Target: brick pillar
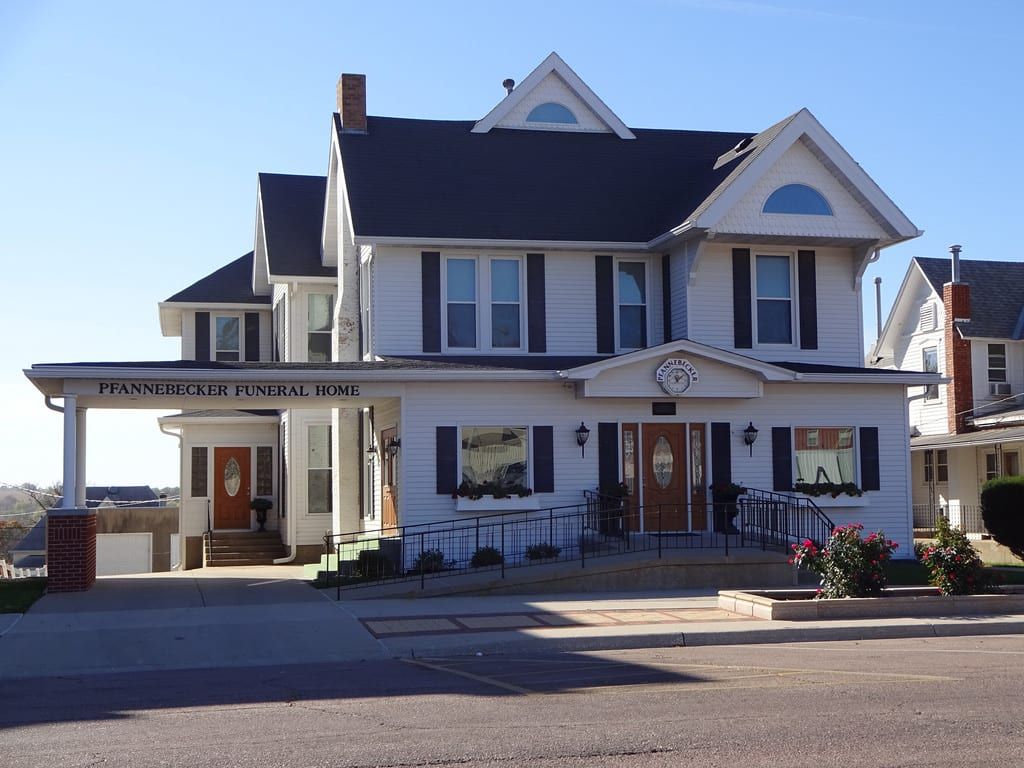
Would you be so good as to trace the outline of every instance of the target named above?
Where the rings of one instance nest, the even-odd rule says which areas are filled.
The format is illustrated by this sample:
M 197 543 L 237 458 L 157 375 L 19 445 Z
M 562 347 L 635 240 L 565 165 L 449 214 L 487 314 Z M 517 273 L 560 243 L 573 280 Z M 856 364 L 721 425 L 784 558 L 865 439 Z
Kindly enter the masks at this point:
M 338 112 L 340 113 L 343 130 L 351 132 L 367 133 L 366 88 L 366 77 L 362 74 L 342 74 L 338 81 L 336 91 Z
M 96 540 L 97 522 L 95 510 L 71 508 L 67 509 L 52 509 L 47 512 L 47 591 L 52 592 L 71 592 L 88 590 L 96 581 Z
M 959 320 L 971 320 L 971 301 L 969 285 L 962 283 L 948 283 L 943 286 L 943 298 L 945 314 L 944 340 L 945 344 L 945 377 L 953 379 L 947 387 L 947 410 L 948 432 L 957 434 L 969 431 L 966 421 L 969 412 L 973 407 L 973 389 L 971 355 L 971 341 L 962 338 L 954 323 Z

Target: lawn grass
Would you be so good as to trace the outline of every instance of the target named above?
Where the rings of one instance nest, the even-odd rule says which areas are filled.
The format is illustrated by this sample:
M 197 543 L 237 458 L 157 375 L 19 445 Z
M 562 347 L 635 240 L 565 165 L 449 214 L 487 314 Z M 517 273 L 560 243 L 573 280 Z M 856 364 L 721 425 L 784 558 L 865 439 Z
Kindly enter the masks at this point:
M 911 586 L 928 585 L 928 571 L 920 561 L 914 560 L 893 560 L 886 563 L 886 569 L 889 586 Z M 984 570 L 992 576 L 995 584 L 1024 584 L 1024 567 L 1004 566 L 987 566 Z
M 30 578 L 26 579 L 5 580 L 0 581 L 0 613 L 25 613 L 30 606 L 44 594 L 47 583 L 46 578 Z

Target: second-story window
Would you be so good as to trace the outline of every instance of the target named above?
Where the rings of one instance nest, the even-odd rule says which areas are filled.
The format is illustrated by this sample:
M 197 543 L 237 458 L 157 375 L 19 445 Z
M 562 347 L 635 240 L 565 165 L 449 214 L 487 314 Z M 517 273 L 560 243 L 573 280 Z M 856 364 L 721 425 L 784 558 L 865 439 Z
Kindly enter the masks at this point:
M 240 317 L 236 316 L 215 316 L 215 352 L 214 359 L 218 361 L 240 361 L 241 355 Z
M 988 344 L 988 372 L 989 394 L 993 396 L 1010 395 L 1010 385 L 1007 379 L 1006 344 Z
M 477 345 L 477 277 L 476 273 L 477 263 L 474 258 L 450 258 L 446 260 L 447 344 L 449 348 L 475 349 Z
M 929 347 L 922 350 L 923 360 L 923 371 L 930 373 L 938 373 L 938 356 L 936 347 Z M 937 384 L 933 384 L 926 387 L 925 400 L 933 400 L 938 398 L 939 392 Z
M 646 265 L 642 262 L 618 261 L 618 349 L 639 349 L 647 346 Z
M 756 313 L 757 343 L 762 344 L 793 344 L 793 305 L 792 274 L 790 257 L 785 255 L 756 255 Z
M 521 347 L 521 318 L 520 263 L 519 259 L 493 259 L 489 261 L 490 273 L 491 299 L 490 309 L 491 319 L 491 346 L 497 348 L 510 348 L 517 349 Z
M 331 362 L 331 338 L 334 298 L 332 294 L 309 294 L 308 299 L 308 339 L 307 362 Z

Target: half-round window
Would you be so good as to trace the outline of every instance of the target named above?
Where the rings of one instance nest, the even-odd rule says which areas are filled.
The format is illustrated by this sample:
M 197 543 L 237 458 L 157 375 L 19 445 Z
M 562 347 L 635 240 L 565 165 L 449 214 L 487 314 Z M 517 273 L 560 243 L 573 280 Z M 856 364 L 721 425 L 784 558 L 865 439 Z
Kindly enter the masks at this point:
M 763 208 L 763 213 L 774 213 L 830 216 L 834 214 L 827 200 L 816 190 L 809 186 L 802 184 L 789 184 L 776 189 L 765 202 Z
M 531 110 L 526 119 L 526 122 L 569 124 L 577 124 L 578 122 L 575 116 L 568 108 L 561 104 L 552 102 L 548 102 L 539 105 Z

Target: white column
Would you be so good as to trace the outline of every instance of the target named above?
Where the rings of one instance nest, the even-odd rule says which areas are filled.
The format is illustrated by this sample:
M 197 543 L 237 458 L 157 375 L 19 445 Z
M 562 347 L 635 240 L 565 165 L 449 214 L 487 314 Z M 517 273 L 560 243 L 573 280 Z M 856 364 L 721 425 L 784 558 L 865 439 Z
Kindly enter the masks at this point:
M 87 443 L 86 422 L 87 408 L 76 408 L 76 474 L 75 503 L 78 508 L 86 508 L 86 447 Z
M 77 396 L 65 394 L 63 398 L 64 435 L 63 456 L 63 491 L 62 508 L 74 508 L 77 489 L 77 425 L 78 421 L 77 412 Z

